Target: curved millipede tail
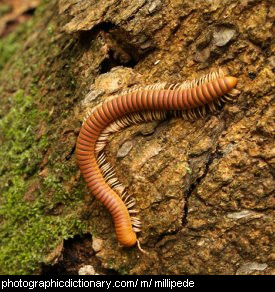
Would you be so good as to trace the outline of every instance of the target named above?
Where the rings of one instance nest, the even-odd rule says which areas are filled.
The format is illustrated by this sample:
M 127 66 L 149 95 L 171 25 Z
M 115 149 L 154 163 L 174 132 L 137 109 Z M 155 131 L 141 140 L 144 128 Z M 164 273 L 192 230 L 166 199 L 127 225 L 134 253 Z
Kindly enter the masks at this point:
M 119 95 L 110 97 L 101 104 L 90 110 L 84 121 L 77 140 L 76 149 L 76 157 L 82 174 L 90 191 L 108 210 L 112 216 L 114 223 L 117 238 L 120 244 L 129 247 L 137 244 L 140 250 L 144 252 L 140 246 L 136 233 L 140 231 L 141 225 L 140 219 L 137 215 L 138 211 L 133 208 L 135 204 L 135 199 L 128 194 L 124 187 L 118 180 L 111 166 L 107 161 L 103 150 L 108 142 L 110 135 L 130 125 L 155 120 L 161 120 L 165 119 L 168 111 L 181 112 L 184 118 L 191 119 L 204 116 L 207 110 L 211 112 L 216 110 L 217 105 L 231 100 L 240 92 L 234 89 L 237 83 L 237 78 L 228 75 L 221 70 L 218 71 L 210 73 L 198 79 L 177 84 L 168 85 L 163 83 L 137 88 L 124 92 Z

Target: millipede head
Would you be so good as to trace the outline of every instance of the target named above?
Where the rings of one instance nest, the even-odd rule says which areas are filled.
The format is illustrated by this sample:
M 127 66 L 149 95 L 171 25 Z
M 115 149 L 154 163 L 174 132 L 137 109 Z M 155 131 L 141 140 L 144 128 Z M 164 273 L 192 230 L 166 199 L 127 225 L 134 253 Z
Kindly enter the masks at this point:
M 237 84 L 237 78 L 229 75 L 228 72 L 220 69 L 220 70 L 216 72 L 212 72 L 198 79 L 183 84 L 180 88 L 181 91 L 180 94 L 176 94 L 175 101 L 170 103 L 177 105 L 175 106 L 182 109 L 182 115 L 184 119 L 192 120 L 203 117 L 209 112 L 215 112 L 222 107 L 223 103 L 231 102 L 235 96 L 241 92 L 235 88 Z
M 224 78 L 224 82 L 225 82 L 228 89 L 228 91 L 230 91 L 236 86 L 237 82 L 237 78 L 232 76 L 227 76 L 225 77 Z

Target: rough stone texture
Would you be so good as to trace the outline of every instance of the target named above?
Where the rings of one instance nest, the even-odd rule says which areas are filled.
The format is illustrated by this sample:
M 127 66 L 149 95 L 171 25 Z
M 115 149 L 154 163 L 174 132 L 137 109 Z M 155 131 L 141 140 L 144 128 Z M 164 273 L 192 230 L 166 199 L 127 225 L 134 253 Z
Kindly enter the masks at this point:
M 96 274 L 94 269 L 93 266 L 89 265 L 88 265 L 81 267 L 79 270 L 78 275 L 94 275 Z
M 77 205 L 78 217 L 86 225 L 79 231 L 63 232 L 50 246 L 60 246 L 60 240 L 82 233 L 91 234 L 96 242 L 92 244 L 94 252 L 86 237 L 82 244 L 79 238 L 68 248 L 65 241 L 63 251 L 59 251 L 59 263 L 52 268 L 60 272 L 77 273 L 84 265 L 92 265 L 96 272 L 130 274 L 274 274 L 274 244 L 271 239 L 274 228 L 274 105 L 274 50 L 272 26 L 274 11 L 271 1 L 238 1 L 234 0 L 222 1 L 118 1 L 59 0 L 60 17 L 56 15 L 57 7 L 53 7 L 43 21 L 54 27 L 50 41 L 64 44 L 57 50 L 47 52 L 47 68 L 40 64 L 40 90 L 43 94 L 40 102 L 51 115 L 51 124 L 44 123 L 51 141 L 44 155 L 39 171 L 42 182 L 53 172 L 59 179 L 65 171 L 64 165 L 70 169 L 70 175 L 58 181 L 53 180 L 47 200 L 51 201 L 59 186 L 67 190 L 67 200 L 61 197 L 50 211 L 55 218 L 62 218 L 74 213 L 75 206 L 64 208 L 72 199 L 69 194 L 76 189 L 80 192 Z M 157 82 L 176 82 L 196 77 L 220 67 L 227 67 L 239 80 L 238 87 L 241 93 L 233 104 L 226 105 L 219 113 L 193 122 L 171 119 L 161 123 L 151 123 L 133 126 L 113 136 L 106 150 L 109 161 L 113 164 L 119 178 L 135 196 L 143 225 L 140 241 L 143 248 L 148 251 L 149 255 L 141 254 L 136 247 L 129 249 L 118 246 L 110 216 L 101 204 L 90 197 L 76 168 L 72 154 L 81 121 L 88 107 L 94 106 L 111 94 L 116 94 L 135 85 L 144 85 Z M 41 29 L 39 39 L 41 46 L 47 44 L 49 32 Z M 24 45 L 34 46 L 37 53 L 40 48 L 31 34 Z M 20 84 L 28 84 L 31 73 L 19 74 Z M 54 247 L 44 250 L 36 264 L 38 268 L 45 255 L 53 253 Z M 118 156 L 127 141 L 131 141 L 131 149 Z M 7 100 L 11 89 L 7 85 L 4 90 Z M 34 199 L 27 193 L 29 200 Z M 44 26 L 38 21 L 38 27 Z M 2 75 L 0 82 L 6 79 Z M 66 113 L 60 118 L 60 112 Z

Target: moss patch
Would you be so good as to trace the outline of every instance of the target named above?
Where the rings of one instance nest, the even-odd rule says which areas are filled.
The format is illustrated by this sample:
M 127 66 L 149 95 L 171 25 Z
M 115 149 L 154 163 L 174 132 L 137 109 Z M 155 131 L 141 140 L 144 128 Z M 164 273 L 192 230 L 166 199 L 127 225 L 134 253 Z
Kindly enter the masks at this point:
M 83 180 L 79 180 L 79 172 L 72 155 L 76 137 L 74 130 L 79 126 L 79 121 L 72 118 L 72 110 L 79 97 L 74 91 L 76 87 L 73 76 L 75 75 L 72 70 L 81 51 L 74 45 L 78 43 L 72 38 L 62 34 L 62 19 L 57 15 L 52 17 L 53 9 L 57 9 L 57 1 L 42 1 L 42 5 L 36 10 L 35 17 L 30 21 L 17 27 L 16 31 L 0 41 L 0 274 L 29 274 L 38 273 L 42 262 L 49 262 L 49 256 L 63 240 L 87 232 L 87 225 L 88 217 L 84 219 L 85 205 L 83 198 L 87 191 Z
M 10 5 L 6 4 L 0 4 L 0 17 L 1 17 L 6 14 L 10 12 L 11 12 L 12 8 Z
M 85 228 L 79 219 L 77 201 L 81 197 L 72 190 L 67 191 L 57 177 L 52 172 L 42 180 L 37 174 L 44 153 L 48 147 L 48 140 L 45 132 L 41 136 L 40 129 L 41 121 L 47 121 L 47 113 L 38 109 L 34 102 L 35 96 L 25 95 L 23 90 L 18 90 L 11 100 L 11 109 L 0 121 L 0 140 L 2 144 L 0 154 L 0 191 L 1 195 L 0 222 L 0 274 L 26 274 L 34 272 L 37 268 L 39 262 L 43 262 L 46 254 L 62 240 L 72 236 Z M 62 210 L 62 215 L 58 216 L 50 212 L 61 202 L 66 206 Z M 50 200 L 47 196 L 51 191 L 53 195 Z M 70 173 L 69 170 L 63 171 L 61 167 L 61 172 Z M 75 212 L 69 212 L 72 208 Z
M 8 62 L 11 57 L 17 50 L 20 46 L 23 39 L 25 35 L 24 32 L 28 31 L 32 26 L 34 21 L 30 20 L 29 21 L 19 26 L 18 29 L 7 36 L 3 39 L 1 40 L 0 38 L 0 70 L 3 69 L 4 65 Z

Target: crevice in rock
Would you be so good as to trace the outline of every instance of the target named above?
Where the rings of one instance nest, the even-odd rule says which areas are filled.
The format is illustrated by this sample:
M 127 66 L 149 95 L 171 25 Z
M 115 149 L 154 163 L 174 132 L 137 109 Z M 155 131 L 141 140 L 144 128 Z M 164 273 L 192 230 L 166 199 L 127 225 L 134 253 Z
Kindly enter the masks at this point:
M 95 26 L 90 30 L 85 31 L 81 31 L 79 34 L 79 38 L 81 45 L 86 46 L 87 46 L 88 49 L 90 45 L 90 42 L 98 37 L 98 34 L 102 31 L 107 32 L 114 28 L 115 26 L 113 23 L 109 22 L 101 22 L 101 23 Z
M 76 148 L 76 143 L 72 148 L 70 152 L 65 156 L 65 160 L 67 161 L 71 158 L 74 153 Z
M 177 229 L 173 231 L 169 231 L 161 233 L 155 241 L 153 245 L 153 247 L 156 247 L 165 237 L 170 236 L 177 235 L 178 233 L 181 229 Z M 147 245 L 150 246 L 150 244 Z
M 150 39 L 148 39 L 144 36 L 137 36 L 134 38 L 126 31 L 121 28 L 110 22 L 102 22 L 94 27 L 92 30 L 80 32 L 79 41 L 82 46 L 89 51 L 92 41 L 97 40 L 97 44 L 101 45 L 100 50 L 105 56 L 102 61 L 99 67 L 99 74 L 103 74 L 109 72 L 113 67 L 120 66 L 134 68 L 138 62 L 144 58 L 154 49 L 154 45 Z M 144 42 L 133 41 L 135 39 L 143 39 L 144 37 Z
M 115 50 L 115 48 L 110 48 L 108 52 L 108 58 L 106 58 L 101 62 L 99 70 L 99 73 L 102 74 L 106 73 L 111 71 L 111 69 L 118 66 L 122 66 L 130 68 L 133 68 L 137 63 L 134 59 L 127 54 L 127 56 L 124 60 L 123 57 L 119 55 L 118 51 Z
M 74 237 L 64 241 L 63 249 L 61 253 L 58 258 L 58 262 L 52 265 L 42 264 L 40 275 L 77 275 L 80 268 L 87 265 L 91 265 L 94 269 L 97 274 L 112 275 L 119 275 L 115 270 L 103 268 L 99 259 L 97 258 L 95 253 L 92 248 L 92 236 L 89 234 L 85 234 L 81 236 L 79 235 L 74 236 Z
M 205 167 L 203 174 L 197 178 L 196 179 L 190 186 L 188 190 L 184 193 L 184 198 L 185 202 L 184 207 L 182 221 L 182 226 L 186 226 L 188 222 L 187 216 L 188 218 L 188 212 L 189 206 L 188 204 L 189 198 L 194 191 L 199 184 L 200 186 L 201 181 L 205 178 L 209 171 L 209 169 L 214 160 L 214 159 L 218 159 L 222 157 L 222 153 L 220 151 L 218 147 L 217 147 L 215 151 L 209 154 Z M 204 202 L 203 202 L 204 204 L 206 203 Z
M 25 11 L 23 15 L 30 16 L 34 15 L 36 8 L 32 8 L 28 9 L 27 11 Z

